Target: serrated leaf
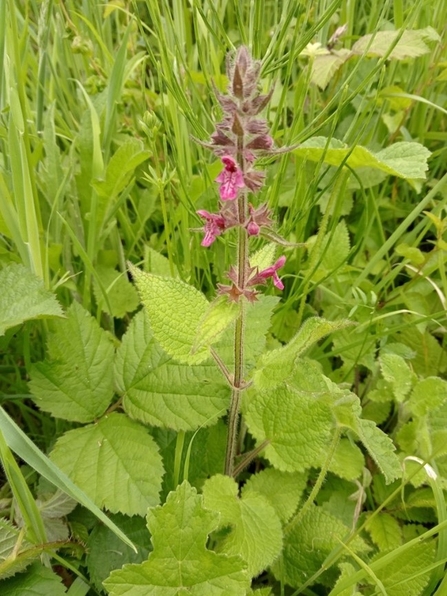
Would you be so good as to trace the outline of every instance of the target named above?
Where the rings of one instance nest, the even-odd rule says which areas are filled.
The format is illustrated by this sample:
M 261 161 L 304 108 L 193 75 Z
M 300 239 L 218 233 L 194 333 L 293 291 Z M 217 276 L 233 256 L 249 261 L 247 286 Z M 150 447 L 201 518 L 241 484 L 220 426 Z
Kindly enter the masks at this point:
M 203 294 L 193 287 L 177 279 L 156 276 L 142 271 L 130 264 L 130 270 L 135 281 L 143 303 L 149 316 L 152 330 L 157 341 L 166 352 L 177 360 L 189 364 L 198 364 L 209 358 L 209 347 L 205 346 L 193 353 L 197 331 L 208 308 L 208 302 Z
M 370 535 L 372 540 L 382 552 L 388 551 L 399 547 L 403 541 L 402 531 L 398 521 L 390 514 L 383 512 L 378 512 L 380 513 L 374 514 L 367 519 L 365 528 Z
M 394 452 L 395 447 L 391 439 L 375 425 L 375 423 L 369 420 L 358 419 L 356 427 L 354 430 L 384 475 L 387 483 L 388 484 L 402 476 L 402 470 L 400 462 Z
M 333 232 L 328 232 L 325 236 L 321 248 L 322 258 L 318 268 L 326 272 L 332 272 L 346 262 L 350 251 L 350 240 L 347 226 L 344 220 L 341 220 L 337 225 Z
M 0 336 L 4 334 L 7 329 L 34 318 L 63 317 L 64 315 L 61 307 L 52 293 L 45 289 L 43 281 L 22 265 L 18 264 L 11 264 L 0 271 L 0 286 L 2 290 L 0 294 Z
M 205 347 L 209 347 L 213 344 L 217 342 L 219 338 L 225 330 L 231 326 L 238 316 L 240 312 L 240 305 L 230 301 L 225 297 L 221 297 L 211 303 L 208 308 L 198 327 L 193 347 L 193 353 L 199 351 Z
M 251 267 L 257 267 L 261 271 L 267 268 L 273 264 L 275 260 L 275 256 L 277 248 L 273 243 L 266 244 L 260 249 L 251 255 L 249 259 Z
M 384 378 L 392 387 L 397 401 L 402 402 L 410 391 L 413 383 L 413 375 L 411 370 L 408 365 L 402 357 L 396 354 L 388 353 L 380 355 L 379 360 L 381 371 Z
M 376 570 L 374 568 L 374 563 L 380 564 L 380 558 L 377 558 L 371 566 L 375 574 L 382 582 L 386 590 L 387 596 L 419 596 L 427 585 L 432 572 L 429 566 L 433 563 L 435 552 L 435 545 L 433 540 L 417 544 L 396 557 L 388 564 Z
M 231 477 L 220 475 L 216 475 L 206 481 L 203 487 L 204 506 L 220 514 L 219 528 L 230 525 L 231 529 L 218 546 L 218 551 L 231 555 L 239 555 L 247 562 L 249 575 L 254 577 L 271 564 L 280 553 L 282 546 L 282 530 L 280 520 L 275 510 L 265 497 L 255 491 L 245 490 L 240 500 L 238 496 L 238 485 Z
M 145 248 L 145 255 L 144 259 L 145 269 L 146 270 L 156 275 L 170 277 L 178 277 L 178 271 L 176 266 L 174 263 L 170 263 L 169 259 L 151 247 L 147 245 Z M 171 275 L 171 266 L 172 264 L 173 275 Z
M 244 304 L 245 312 L 245 331 L 244 354 L 246 372 L 252 368 L 260 354 L 264 351 L 267 333 L 271 325 L 271 318 L 273 310 L 279 301 L 278 297 L 261 295 L 255 304 Z M 234 329 L 227 329 L 215 347 L 217 353 L 230 370 L 234 367 Z
M 329 470 L 340 477 L 350 481 L 352 481 L 362 476 L 365 463 L 363 454 L 359 447 L 353 443 L 348 439 L 344 438 L 340 440 L 329 466 Z
M 4 579 L 12 576 L 28 567 L 32 562 L 37 560 L 41 553 L 41 549 L 39 549 L 24 539 L 24 530 L 20 530 L 14 526 L 10 521 L 4 518 L 0 518 L 0 579 Z
M 126 274 L 119 272 L 112 267 L 98 266 L 96 272 L 107 294 L 107 301 L 105 298 L 95 278 L 94 291 L 96 300 L 100 309 L 114 317 L 119 318 L 125 317 L 127 313 L 133 312 L 139 306 L 139 297 L 135 288 L 128 280 Z
M 218 554 L 206 548 L 208 535 L 218 527 L 218 514 L 203 508 L 203 497 L 185 481 L 176 491 L 169 494 L 165 505 L 148 511 L 148 526 L 152 535 L 153 551 L 145 563 L 127 565 L 121 570 L 114 571 L 104 583 L 111 596 L 185 596 L 190 593 L 196 596 L 244 596 L 250 584 L 245 566 L 240 557 Z
M 103 588 L 102 583 L 114 569 L 119 569 L 127 563 L 140 563 L 146 560 L 151 549 L 150 536 L 144 519 L 139 516 L 130 517 L 120 514 L 111 515 L 111 519 L 132 541 L 138 547 L 138 553 L 129 547 L 124 545 L 111 531 L 102 524 L 97 524 L 90 533 L 87 544 L 87 555 L 86 562 L 90 577 L 96 587 L 100 592 Z
M 286 532 L 283 553 L 278 567 L 281 571 L 283 581 L 293 587 L 298 587 L 319 570 L 329 553 L 349 535 L 350 529 L 339 520 L 321 508 L 312 505 L 308 511 L 302 518 L 299 524 L 294 524 L 288 532 Z M 358 536 L 348 545 L 355 552 L 363 552 L 367 551 L 367 544 Z M 274 568 L 275 576 L 277 572 L 276 564 Z
M 131 515 L 144 515 L 148 507 L 158 503 L 163 471 L 162 461 L 156 443 L 145 428 L 122 414 L 113 413 L 101 419 L 98 423 L 69 431 L 59 438 L 50 456 L 53 461 L 99 506 L 108 508 L 111 512 L 119 512 Z
M 128 415 L 147 424 L 181 430 L 194 430 L 199 427 L 213 424 L 226 412 L 229 402 L 229 389 L 220 372 L 213 363 L 206 365 L 189 365 L 175 362 L 165 354 L 152 335 L 148 317 L 144 311 L 133 317 L 131 325 L 123 338 L 122 343 L 116 354 L 115 371 L 117 390 L 123 397 L 123 406 Z
M 4 596 L 65 596 L 66 592 L 61 577 L 48 568 L 37 562 L 25 572 L 14 577 L 0 581 L 0 593 Z
M 407 58 L 415 58 L 431 52 L 430 48 L 424 41 L 440 41 L 440 37 L 432 27 L 427 27 L 423 29 L 398 31 L 380 31 L 363 36 L 354 43 L 352 50 L 353 54 L 372 56 L 386 57 L 390 59 L 403 60 Z M 389 52 L 391 45 L 394 45 L 393 49 Z
M 271 390 L 260 391 L 256 390 L 250 391 L 249 404 L 244 410 L 246 423 L 251 433 L 259 443 L 269 441 L 265 451 L 265 456 L 278 470 L 293 472 L 300 472 L 310 467 L 321 465 L 324 460 L 324 450 L 328 446 L 332 434 L 333 422 L 331 410 L 326 401 L 329 394 L 299 390 L 288 384 L 282 384 Z
M 311 78 L 312 83 L 318 85 L 321 89 L 325 89 L 336 72 L 350 57 L 352 55 L 350 51 L 342 47 L 340 50 L 333 50 L 325 54 L 319 54 L 315 56 L 312 63 Z
M 49 359 L 34 365 L 31 370 L 30 388 L 35 402 L 40 408 L 56 417 L 79 422 L 89 422 L 102 415 L 110 403 L 113 396 L 113 359 L 114 349 L 111 339 L 91 315 L 75 301 L 67 311 L 67 320 L 54 322 L 54 332 L 49 335 L 47 348 Z
M 350 148 L 344 143 L 336 139 L 328 139 L 324 137 L 312 137 L 300 145 L 293 153 L 305 159 L 317 162 L 323 161 L 329 165 L 338 166 L 343 164 L 353 169 L 361 167 L 369 167 L 377 169 L 391 175 L 406 179 L 417 179 L 426 178 L 425 173 L 428 168 L 427 159 L 432 153 L 418 142 L 398 142 L 378 152 L 374 152 L 360 145 Z
M 254 374 L 254 383 L 261 389 L 273 388 L 293 374 L 298 357 L 305 353 L 311 346 L 324 337 L 329 334 L 352 325 L 352 322 L 346 320 L 336 321 L 330 321 L 317 317 L 311 317 L 305 321 L 297 333 L 288 344 L 283 347 L 268 352 L 262 356 Z
M 443 405 L 447 400 L 447 381 L 438 377 L 428 377 L 428 378 L 420 380 L 414 387 L 409 399 L 408 404 L 412 412 L 416 416 L 423 416 Z
M 254 491 L 259 493 L 265 497 L 274 508 L 277 514 L 283 523 L 287 522 L 296 510 L 307 483 L 307 474 L 296 472 L 293 473 L 280 471 L 273 468 L 267 468 L 249 478 L 243 488 L 242 495 L 247 491 Z

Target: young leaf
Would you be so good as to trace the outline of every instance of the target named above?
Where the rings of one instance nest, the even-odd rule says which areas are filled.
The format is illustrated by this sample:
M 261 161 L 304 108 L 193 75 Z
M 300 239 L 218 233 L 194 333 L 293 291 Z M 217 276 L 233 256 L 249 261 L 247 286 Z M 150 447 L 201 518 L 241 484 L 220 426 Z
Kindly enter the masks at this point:
M 35 546 L 24 539 L 24 530 L 21 531 L 5 518 L 0 518 L 0 579 L 4 579 L 22 571 L 34 561 L 38 559 L 41 554 L 41 550 L 36 548 Z
M 123 405 L 126 412 L 130 416 L 147 424 L 181 430 L 194 430 L 200 426 L 214 424 L 220 416 L 224 415 L 228 407 L 229 397 L 229 390 L 220 372 L 213 363 L 209 365 L 189 365 L 177 363 L 164 353 L 153 337 L 147 315 L 144 311 L 136 314 L 123 339 L 122 344 L 117 351 L 115 365 L 115 375 L 118 392 L 123 396 Z
M 131 515 L 144 515 L 148 507 L 158 503 L 163 473 L 162 461 L 156 443 L 143 426 L 131 420 L 122 414 L 113 413 L 101 419 L 98 423 L 69 431 L 58 440 L 50 456 L 53 461 L 87 494 L 91 497 L 98 506 L 107 508 L 113 512 L 119 512 Z
M 393 387 L 393 391 L 398 402 L 402 402 L 405 398 L 411 389 L 414 376 L 410 368 L 404 359 L 399 355 L 391 353 L 386 353 L 380 355 L 379 359 L 381 371 L 384 378 Z
M 20 596 L 24 595 L 37 596 L 65 596 L 66 592 L 61 577 L 40 563 L 36 563 L 24 573 L 15 576 L 11 578 L 0 581 L 0 593 L 4 596 Z
M 63 317 L 64 315 L 61 307 L 53 294 L 44 288 L 43 281 L 22 265 L 12 264 L 0 270 L 0 286 L 2 290 L 0 294 L 0 336 L 4 334 L 7 329 L 31 319 L 49 317 Z
M 194 352 L 197 331 L 208 309 L 208 302 L 203 294 L 193 287 L 178 279 L 161 277 L 146 273 L 129 264 L 130 270 L 135 281 L 143 303 L 149 316 L 152 330 L 156 340 L 167 353 L 178 361 L 189 364 L 197 364 L 207 359 L 209 355 L 209 349 L 206 345 Z
M 274 508 L 277 514 L 283 523 L 287 522 L 296 510 L 307 483 L 307 474 L 296 472 L 293 473 L 280 471 L 273 468 L 267 468 L 249 478 L 243 488 L 242 493 L 244 495 L 246 491 L 254 491 L 259 493 L 265 497 Z
M 50 334 L 48 341 L 48 351 L 49 359 L 34 365 L 31 371 L 30 387 L 35 402 L 40 408 L 56 417 L 79 422 L 89 422 L 102 415 L 110 403 L 113 396 L 113 360 L 114 348 L 111 340 L 105 331 L 101 329 L 93 317 L 75 301 L 67 311 L 67 319 L 55 322 L 54 332 Z
M 193 352 L 197 352 L 204 347 L 209 347 L 216 342 L 225 330 L 235 321 L 239 314 L 240 310 L 240 305 L 230 301 L 225 297 L 220 297 L 212 302 L 209 306 L 197 330 L 196 336 L 193 348 Z
M 98 284 L 95 278 L 94 289 L 95 297 L 99 308 L 114 317 L 119 318 L 125 317 L 127 313 L 132 312 L 137 309 L 139 302 L 139 297 L 134 287 L 128 280 L 126 274 L 119 272 L 112 267 L 100 266 L 95 269 L 98 276 L 107 293 L 107 301 L 104 297 Z
M 206 548 L 208 535 L 218 527 L 218 514 L 203 508 L 203 498 L 185 481 L 174 492 L 170 493 L 165 504 L 148 512 L 148 527 L 152 535 L 153 551 L 145 563 L 127 565 L 121 570 L 113 571 L 104 584 L 111 596 L 178 596 L 190 593 L 196 596 L 244 596 L 250 584 L 244 562 L 238 557 L 218 554 Z
M 238 485 L 231 477 L 220 475 L 216 475 L 206 481 L 203 488 L 204 507 L 220 513 L 219 528 L 231 525 L 231 532 L 225 535 L 222 543 L 218 546 L 219 550 L 229 555 L 240 555 L 247 563 L 250 576 L 256 576 L 273 562 L 280 553 L 282 546 L 282 530 L 280 520 L 275 510 L 265 497 L 254 491 L 248 490 L 244 491 L 241 499 L 238 498 Z
M 345 263 L 348 257 L 350 249 L 350 240 L 347 226 L 344 220 L 342 220 L 336 225 L 334 232 L 328 232 L 325 236 L 321 248 L 322 258 L 319 267 L 324 273 L 333 271 Z
M 414 387 L 409 399 L 408 403 L 413 415 L 420 417 L 425 415 L 443 405 L 447 400 L 447 381 L 438 377 L 429 377 L 418 382 Z
M 348 439 L 342 438 L 338 444 L 333 458 L 329 466 L 329 470 L 340 477 L 350 481 L 352 481 L 362 476 L 363 471 L 365 464 L 364 456 L 360 448 Z
M 372 516 L 367 520 L 365 528 L 371 536 L 371 538 L 380 550 L 384 552 L 397 548 L 402 544 L 403 538 L 402 531 L 398 521 L 390 514 L 384 512 L 380 512 Z
M 339 166 L 343 163 L 350 168 L 367 167 L 375 168 L 388 174 L 406 179 L 425 178 L 425 173 L 428 168 L 427 159 L 432 153 L 418 142 L 399 142 L 375 153 L 365 147 L 357 145 L 352 149 L 337 139 L 328 139 L 324 137 L 312 137 L 300 145 L 293 153 L 306 159 L 317 162 L 321 160 L 330 165 Z
M 338 330 L 345 328 L 353 324 L 349 321 L 345 320 L 331 322 L 319 317 L 312 317 L 307 319 L 292 340 L 285 346 L 269 352 L 262 356 L 254 374 L 254 382 L 261 389 L 271 389 L 288 378 L 293 372 L 295 368 L 295 361 L 315 343 L 327 335 Z

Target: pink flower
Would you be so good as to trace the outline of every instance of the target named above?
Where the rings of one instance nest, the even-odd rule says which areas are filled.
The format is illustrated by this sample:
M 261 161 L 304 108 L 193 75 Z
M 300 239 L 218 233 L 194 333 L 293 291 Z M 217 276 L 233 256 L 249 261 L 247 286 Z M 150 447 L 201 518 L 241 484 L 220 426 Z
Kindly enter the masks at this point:
M 234 200 L 237 196 L 238 189 L 245 186 L 243 174 L 234 158 L 228 155 L 224 155 L 221 159 L 225 167 L 216 179 L 216 180 L 220 185 L 219 193 L 222 200 Z
M 205 210 L 200 210 L 196 212 L 205 220 L 205 224 L 204 229 L 205 235 L 201 243 L 201 246 L 208 247 L 215 241 L 216 237 L 220 235 L 225 229 L 225 220 L 222 215 L 218 214 L 212 214 Z
M 265 280 L 271 277 L 275 286 L 282 291 L 284 289 L 284 285 L 278 275 L 277 270 L 283 267 L 286 261 L 286 256 L 281 256 L 273 265 L 265 269 L 258 273 L 250 280 L 249 285 L 255 285 L 260 283 L 264 283 Z

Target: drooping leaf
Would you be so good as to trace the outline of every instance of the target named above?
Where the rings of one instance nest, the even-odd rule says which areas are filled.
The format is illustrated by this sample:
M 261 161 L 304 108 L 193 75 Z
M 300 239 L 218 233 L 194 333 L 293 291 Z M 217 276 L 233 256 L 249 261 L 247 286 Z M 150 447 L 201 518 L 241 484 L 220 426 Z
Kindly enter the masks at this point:
M 282 580 L 294 587 L 298 587 L 319 570 L 325 559 L 333 549 L 346 539 L 350 531 L 341 521 L 320 507 L 312 506 L 298 524 L 293 524 L 285 534 L 283 553 L 279 563 L 274 566 L 275 576 L 281 568 Z M 358 536 L 349 545 L 354 552 L 360 553 L 367 551 L 367 544 Z
M 226 297 L 221 297 L 214 301 L 209 305 L 206 313 L 201 321 L 197 330 L 195 341 L 193 347 L 193 352 L 199 351 L 205 347 L 209 347 L 217 341 L 224 331 L 232 325 L 238 316 L 240 311 L 240 305 L 233 302 L 228 301 Z
M 324 137 L 312 137 L 300 145 L 293 153 L 306 159 L 317 162 L 321 160 L 330 165 L 339 166 L 343 163 L 353 169 L 364 167 L 375 168 L 388 174 L 406 179 L 418 179 L 425 178 L 425 173 L 428 168 L 427 160 L 430 155 L 430 151 L 417 142 L 399 142 L 377 152 L 373 152 L 365 147 L 358 145 L 352 149 L 337 139 L 328 139 Z
M 156 443 L 143 426 L 122 414 L 113 413 L 104 417 L 97 423 L 69 431 L 58 439 L 50 457 L 99 507 L 106 507 L 113 512 L 119 512 L 131 515 L 144 515 L 148 507 L 158 504 L 163 472 L 162 462 Z
M 250 584 L 245 566 L 240 557 L 218 554 L 206 548 L 207 536 L 218 527 L 218 514 L 203 508 L 203 497 L 185 481 L 174 492 L 170 493 L 165 504 L 148 512 L 148 526 L 152 535 L 153 551 L 145 563 L 125 565 L 122 570 L 113 571 L 104 584 L 111 596 L 185 596 L 190 593 L 196 596 L 244 596 Z
M 22 265 L 18 264 L 11 264 L 0 271 L 0 286 L 2 290 L 0 294 L 0 337 L 9 328 L 34 318 L 63 317 L 64 315 L 61 307 L 52 293 L 45 289 L 43 281 Z
M 274 468 L 267 468 L 250 477 L 244 486 L 242 494 L 249 490 L 257 492 L 263 495 L 274 508 L 277 514 L 283 523 L 287 522 L 296 510 L 307 483 L 307 474 L 296 472 L 283 472 Z
M 231 529 L 218 546 L 218 551 L 231 555 L 239 555 L 248 563 L 248 571 L 251 576 L 255 576 L 270 565 L 280 553 L 282 545 L 282 533 L 281 522 L 273 507 L 263 495 L 251 490 L 245 490 L 241 499 L 238 498 L 238 487 L 236 482 L 228 476 L 216 475 L 206 481 L 203 487 L 204 507 L 220 513 L 220 528 L 230 525 Z
M 127 563 L 140 563 L 146 560 L 151 549 L 150 536 L 144 518 L 137 516 L 130 517 L 120 514 L 111 515 L 112 521 L 127 535 L 138 548 L 138 553 L 129 547 L 124 545 L 111 531 L 102 524 L 97 524 L 90 533 L 87 544 L 87 555 L 86 562 L 91 580 L 99 591 L 103 589 L 102 583 L 114 569 L 119 569 Z
M 387 56 L 388 59 L 402 60 L 408 58 L 415 58 L 431 52 L 430 47 L 424 42 L 429 41 L 441 41 L 438 33 L 431 27 L 427 27 L 423 29 L 398 31 L 380 31 L 363 36 L 354 43 L 352 50 L 354 54 L 380 57 Z M 393 44 L 394 46 L 390 53 L 390 48 Z
M 97 274 L 107 294 L 107 301 L 104 297 L 98 283 L 94 283 L 94 289 L 95 295 L 99 308 L 114 317 L 121 318 L 125 317 L 127 313 L 133 312 L 139 306 L 139 298 L 134 286 L 127 280 L 127 276 L 123 273 L 121 273 L 112 267 L 98 266 L 96 269 Z
M 209 349 L 206 345 L 194 352 L 197 331 L 208 309 L 208 302 L 203 294 L 193 287 L 178 279 L 157 276 L 142 271 L 130 264 L 130 270 L 135 281 L 142 300 L 150 319 L 151 328 L 156 340 L 166 352 L 180 362 L 191 364 L 199 364 L 209 357 Z
M 135 316 L 116 354 L 115 375 L 118 392 L 123 396 L 123 405 L 126 412 L 130 416 L 147 424 L 181 430 L 194 430 L 200 426 L 213 424 L 226 412 L 229 401 L 229 389 L 214 363 L 199 365 L 189 365 L 173 361 L 160 347 L 153 336 L 146 312 L 142 312 Z
M 36 563 L 25 572 L 4 580 L 0 580 L 0 593 L 4 596 L 41 596 L 65 596 L 66 592 L 61 577 L 48 568 L 39 563 Z
M 293 374 L 297 358 L 303 354 L 314 344 L 327 335 L 352 325 L 350 321 L 344 320 L 332 322 L 318 317 L 312 317 L 307 319 L 297 333 L 288 344 L 283 347 L 268 352 L 262 356 L 254 374 L 254 380 L 257 386 L 261 389 L 265 389 L 272 388 L 276 385 L 286 380 L 289 376 Z
M 40 408 L 56 417 L 79 422 L 89 422 L 102 415 L 110 403 L 113 396 L 113 358 L 114 348 L 111 340 L 105 331 L 101 329 L 93 317 L 75 301 L 67 311 L 67 319 L 55 322 L 54 332 L 50 334 L 48 341 L 48 360 L 35 364 L 31 371 L 30 387 L 35 402 Z

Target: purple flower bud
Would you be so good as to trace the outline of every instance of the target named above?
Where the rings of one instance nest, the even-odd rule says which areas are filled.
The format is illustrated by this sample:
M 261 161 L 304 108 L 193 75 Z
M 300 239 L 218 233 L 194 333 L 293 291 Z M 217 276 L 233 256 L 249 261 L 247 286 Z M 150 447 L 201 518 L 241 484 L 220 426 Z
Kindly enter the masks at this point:
M 247 233 L 251 236 L 258 236 L 260 231 L 260 228 L 256 222 L 252 221 L 251 221 L 246 225 Z
M 221 199 L 225 201 L 228 200 L 234 200 L 237 196 L 239 188 L 243 188 L 245 186 L 244 177 L 235 159 L 229 155 L 225 155 L 221 158 L 225 168 L 215 180 L 221 185 L 219 190 Z

